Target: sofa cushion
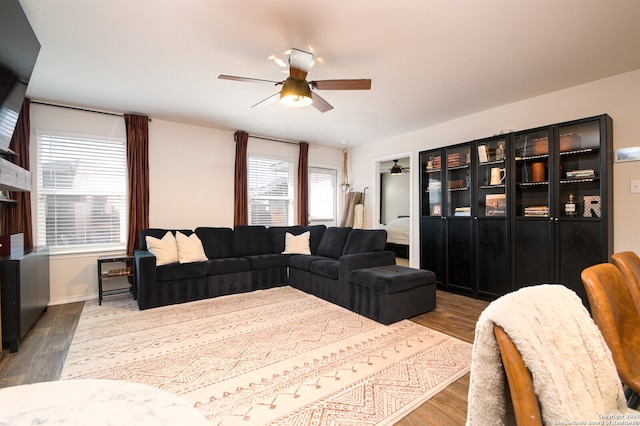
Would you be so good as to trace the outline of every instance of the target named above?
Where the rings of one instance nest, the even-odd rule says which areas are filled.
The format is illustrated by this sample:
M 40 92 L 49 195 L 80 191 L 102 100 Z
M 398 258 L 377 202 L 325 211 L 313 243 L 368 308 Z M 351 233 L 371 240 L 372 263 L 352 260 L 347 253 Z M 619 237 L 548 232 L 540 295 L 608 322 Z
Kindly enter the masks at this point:
M 206 255 L 208 259 L 220 259 L 234 257 L 233 249 L 234 241 L 234 236 L 232 228 L 216 227 L 199 227 L 195 229 L 195 232 L 201 240 Z
M 422 286 L 435 285 L 435 274 L 431 271 L 394 265 L 387 265 L 351 271 L 348 276 L 348 280 L 349 284 L 371 289 L 381 293 L 390 294 L 406 291 Z
M 317 260 L 311 263 L 310 268 L 310 273 L 325 277 L 330 279 L 337 280 L 339 275 L 339 260 L 333 259 L 327 259 L 323 260 Z
M 207 275 L 211 276 L 216 275 L 221 275 L 233 273 L 249 271 L 250 269 L 250 264 L 248 260 L 243 258 L 225 258 L 223 259 L 214 259 L 207 261 Z
M 180 232 L 177 232 L 175 237 L 177 246 L 178 259 L 179 263 L 186 263 L 207 261 L 208 259 L 204 251 L 202 243 L 196 233 L 186 236 Z
M 174 236 L 177 231 L 179 231 L 187 236 L 191 235 L 193 232 L 192 230 L 182 229 L 176 230 L 157 228 L 148 228 L 141 231 L 140 235 L 139 248 L 143 250 L 148 250 L 146 243 L 146 236 L 151 236 L 155 238 L 161 239 L 165 235 L 167 231 L 171 231 Z
M 179 261 L 176 239 L 170 231 L 167 231 L 162 238 L 157 238 L 147 235 L 145 238 L 148 249 L 156 258 L 156 265 L 159 266 L 175 263 Z
M 289 258 L 289 266 L 293 268 L 305 271 L 310 271 L 311 265 L 314 261 L 332 259 L 324 256 L 312 255 L 294 255 Z
M 381 251 L 385 249 L 387 237 L 387 231 L 382 229 L 371 230 L 353 229 L 349 234 L 344 246 L 343 255 L 363 253 L 378 251 Z
M 349 227 L 331 227 L 326 229 L 319 245 L 317 253 L 318 255 L 337 259 L 341 256 L 349 234 L 353 229 Z
M 263 254 L 265 255 L 244 256 L 249 262 L 251 270 L 257 270 L 275 268 L 280 267 L 284 267 L 288 266 L 289 262 L 289 257 L 281 254 Z
M 306 226 L 306 230 L 310 231 L 311 235 L 310 236 L 310 246 L 311 254 L 317 254 L 320 243 L 322 239 L 327 228 L 325 225 L 314 225 L 312 226 Z
M 286 233 L 289 233 L 293 235 L 299 235 L 303 233 L 307 230 L 304 226 L 297 225 L 295 226 L 273 226 L 268 228 L 268 230 L 271 242 L 271 249 L 270 253 L 281 253 L 285 250 L 286 246 L 285 240 L 286 238 Z
M 186 264 L 174 263 L 157 267 L 156 272 L 156 281 L 170 281 L 186 279 L 203 277 L 207 276 L 208 262 L 195 262 L 191 263 L 184 263 Z
M 237 257 L 241 257 L 266 254 L 272 254 L 271 249 L 271 241 L 267 227 L 261 226 L 236 226 L 234 229 L 234 255 Z

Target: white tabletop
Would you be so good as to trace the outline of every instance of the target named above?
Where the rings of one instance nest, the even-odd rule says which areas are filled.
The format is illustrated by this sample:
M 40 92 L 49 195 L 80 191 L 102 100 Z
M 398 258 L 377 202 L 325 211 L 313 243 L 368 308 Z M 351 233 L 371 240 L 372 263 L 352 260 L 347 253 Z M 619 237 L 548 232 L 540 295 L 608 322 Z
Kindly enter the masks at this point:
M 201 413 L 183 399 L 173 394 L 147 385 L 109 380 L 68 380 L 24 385 L 0 389 L 0 425 L 31 425 L 35 424 L 50 425 L 126 425 L 133 424 L 137 426 L 150 425 L 205 425 L 209 424 Z

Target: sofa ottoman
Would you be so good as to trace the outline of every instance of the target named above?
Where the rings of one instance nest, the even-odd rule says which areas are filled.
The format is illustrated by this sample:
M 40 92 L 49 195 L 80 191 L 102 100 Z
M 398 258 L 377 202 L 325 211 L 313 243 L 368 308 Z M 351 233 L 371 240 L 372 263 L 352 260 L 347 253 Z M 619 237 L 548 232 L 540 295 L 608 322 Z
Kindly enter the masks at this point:
M 350 272 L 348 278 L 348 282 L 350 294 L 349 308 L 355 312 L 386 325 L 433 310 L 436 306 L 436 281 L 435 274 L 431 271 L 394 265 L 387 265 L 355 270 Z

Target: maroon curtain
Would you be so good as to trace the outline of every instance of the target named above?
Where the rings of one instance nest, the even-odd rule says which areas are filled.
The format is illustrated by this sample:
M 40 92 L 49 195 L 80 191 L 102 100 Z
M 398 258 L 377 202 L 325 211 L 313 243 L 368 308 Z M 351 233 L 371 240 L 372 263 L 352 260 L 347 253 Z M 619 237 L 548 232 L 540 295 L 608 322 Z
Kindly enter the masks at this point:
M 15 204 L 4 204 L 2 208 L 2 234 L 7 235 L 22 233 L 25 247 L 33 247 L 32 217 L 31 212 L 31 199 L 30 192 L 11 192 L 11 198 L 17 201 Z M 24 169 L 30 170 L 29 152 L 30 132 L 30 99 L 25 97 L 22 106 L 13 136 L 9 147 L 17 154 L 10 160 Z
M 127 137 L 127 161 L 129 177 L 129 225 L 127 245 L 127 253 L 131 255 L 135 249 L 139 248 L 140 231 L 149 227 L 149 192 L 148 127 L 149 120 L 147 116 L 124 114 Z
M 234 226 L 248 225 L 248 181 L 247 158 L 247 153 L 248 133 L 241 131 L 237 131 L 234 135 L 234 139 L 236 143 L 235 170 L 234 189 Z
M 309 216 L 308 195 L 309 191 L 308 154 L 309 144 L 305 142 L 300 142 L 299 147 L 300 147 L 298 167 L 298 198 L 297 202 L 298 220 L 299 225 L 307 226 L 309 222 Z

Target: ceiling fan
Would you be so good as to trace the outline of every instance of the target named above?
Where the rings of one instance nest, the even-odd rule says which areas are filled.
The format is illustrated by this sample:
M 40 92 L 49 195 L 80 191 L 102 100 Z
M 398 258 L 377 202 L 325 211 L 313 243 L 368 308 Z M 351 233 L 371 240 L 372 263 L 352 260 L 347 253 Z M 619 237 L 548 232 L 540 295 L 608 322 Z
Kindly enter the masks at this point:
M 279 99 L 284 104 L 288 106 L 306 106 L 311 105 L 323 113 L 334 108 L 327 101 L 315 92 L 315 90 L 369 90 L 371 86 L 371 79 L 343 79 L 310 81 L 306 80 L 313 58 L 313 54 L 292 47 L 289 60 L 289 77 L 282 81 L 278 81 L 243 77 L 222 74 L 217 78 L 221 79 L 247 82 L 270 83 L 276 86 L 282 86 L 281 91 L 257 103 L 251 107 L 273 103 Z
M 399 175 L 403 173 L 407 173 L 411 170 L 410 169 L 409 167 L 404 167 L 398 164 L 399 160 L 395 159 L 397 160 L 393 160 L 394 164 L 388 171 L 391 175 Z

